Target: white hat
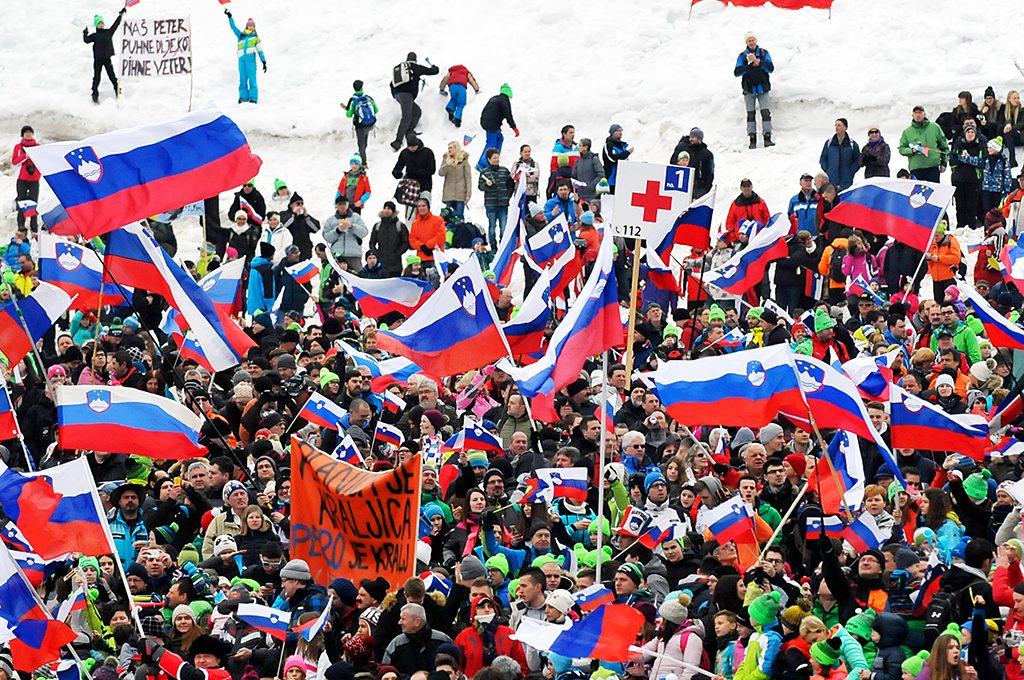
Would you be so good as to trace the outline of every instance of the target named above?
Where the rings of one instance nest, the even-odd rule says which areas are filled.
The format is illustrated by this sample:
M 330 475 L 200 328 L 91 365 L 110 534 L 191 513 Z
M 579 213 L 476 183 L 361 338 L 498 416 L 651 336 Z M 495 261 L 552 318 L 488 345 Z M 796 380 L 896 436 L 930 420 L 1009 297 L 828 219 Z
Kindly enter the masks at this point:
M 556 589 L 549 594 L 545 602 L 545 606 L 552 606 L 562 614 L 566 614 L 571 608 L 575 602 L 574 598 L 569 591 L 562 589 Z
M 955 385 L 953 378 L 947 374 L 941 374 L 937 377 L 935 385 L 936 390 L 939 386 L 946 385 L 952 388 L 956 386 Z
M 225 551 L 237 552 L 237 544 L 233 536 L 225 534 L 215 537 L 213 555 L 219 555 Z

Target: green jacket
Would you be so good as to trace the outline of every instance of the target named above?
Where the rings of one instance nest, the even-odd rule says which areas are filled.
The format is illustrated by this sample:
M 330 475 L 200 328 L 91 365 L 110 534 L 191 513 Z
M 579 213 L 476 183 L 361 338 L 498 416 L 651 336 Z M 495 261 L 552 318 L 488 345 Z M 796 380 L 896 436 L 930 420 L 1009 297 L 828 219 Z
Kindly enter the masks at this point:
M 925 118 L 921 123 L 913 122 L 903 132 L 900 139 L 898 149 L 900 154 L 909 157 L 908 168 L 911 172 L 918 169 L 938 167 L 947 165 L 947 157 L 949 146 L 944 134 L 938 125 Z M 913 147 L 917 145 L 929 149 L 928 155 L 917 151 Z
M 782 520 L 780 513 L 772 506 L 760 500 L 759 503 L 755 508 L 755 513 L 768 524 L 770 525 L 773 531 L 777 529 Z M 782 536 L 781 532 L 772 543 L 776 545 L 781 544 Z
M 969 363 L 973 364 L 982 360 L 976 333 L 965 323 L 958 321 L 956 327 L 952 329 L 954 347 L 968 357 Z M 933 332 L 930 342 L 930 346 L 933 351 L 937 353 L 937 336 Z

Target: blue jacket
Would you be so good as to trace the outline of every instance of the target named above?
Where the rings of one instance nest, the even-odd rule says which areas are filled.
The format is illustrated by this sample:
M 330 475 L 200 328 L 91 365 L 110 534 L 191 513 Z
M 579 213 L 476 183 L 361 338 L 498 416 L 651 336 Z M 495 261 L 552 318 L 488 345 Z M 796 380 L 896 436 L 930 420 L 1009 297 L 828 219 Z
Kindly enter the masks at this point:
M 559 553 L 555 553 L 551 550 L 538 550 L 529 545 L 523 549 L 514 549 L 505 547 L 499 544 L 494 534 L 493 527 L 487 527 L 483 529 L 484 537 L 484 552 L 488 557 L 498 554 L 504 555 L 508 561 L 510 569 L 509 575 L 518 575 L 522 568 L 530 565 L 537 557 L 548 554 L 553 554 L 564 557 L 566 565 L 571 558 L 570 549 L 564 549 Z
M 564 213 L 566 218 L 567 223 L 571 226 L 575 224 L 576 218 L 575 208 L 571 198 L 562 202 L 556 195 L 545 202 L 543 209 L 546 220 L 549 222 L 553 221 L 558 215 L 553 212 L 556 208 L 562 209 L 560 214 Z
M 3 259 L 7 265 L 16 271 L 19 269 L 18 263 L 20 255 L 29 255 L 31 251 L 31 247 L 29 243 L 25 241 L 19 244 L 12 238 L 6 250 L 3 255 Z
M 1009 164 L 1005 156 L 999 154 L 994 156 L 985 155 L 981 161 L 981 187 L 982 191 L 1004 194 L 1009 193 L 1012 187 L 1012 179 Z
M 767 50 L 757 46 L 753 50 L 745 49 L 738 55 L 734 70 L 734 75 L 741 78 L 743 93 L 757 95 L 769 92 L 771 88 L 769 74 L 773 72 L 774 66 L 770 55 Z M 757 68 L 747 63 L 747 55 L 752 53 L 759 59 L 760 63 Z
M 813 236 L 817 236 L 817 228 L 816 219 L 819 197 L 816 193 L 812 192 L 812 196 L 809 200 L 801 191 L 790 199 L 787 211 L 787 215 L 790 219 L 791 223 L 797 231 L 802 230 L 806 230 Z
M 255 256 L 250 264 L 250 275 L 247 288 L 246 303 L 246 311 L 250 316 L 260 311 L 270 311 L 275 301 L 277 289 L 272 262 L 260 256 Z
M 821 169 L 828 174 L 830 182 L 840 190 L 850 187 L 853 183 L 854 176 L 860 166 L 860 151 L 859 146 L 848 134 L 841 145 L 836 135 L 833 135 L 831 139 L 824 144 L 820 155 L 819 162 Z
M 122 564 L 123 568 L 127 569 L 135 560 L 137 555 L 137 550 L 133 543 L 141 541 L 148 541 L 149 533 L 142 519 L 141 515 L 133 527 L 126 521 L 118 509 L 109 520 L 109 524 L 115 547 Z

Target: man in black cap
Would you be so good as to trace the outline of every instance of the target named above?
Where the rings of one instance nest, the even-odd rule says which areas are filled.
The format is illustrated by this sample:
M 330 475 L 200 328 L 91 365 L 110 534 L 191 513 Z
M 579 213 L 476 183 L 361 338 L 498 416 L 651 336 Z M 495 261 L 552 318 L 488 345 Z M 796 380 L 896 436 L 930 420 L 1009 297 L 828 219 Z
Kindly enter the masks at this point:
M 228 647 L 219 640 L 204 633 L 191 642 L 189 652 L 193 659 L 193 663 L 185 662 L 181 656 L 169 651 L 161 644 L 150 639 L 145 640 L 145 653 L 167 675 L 178 680 L 230 680 L 231 674 L 222 666 L 227 657 Z
M 424 66 L 417 63 L 417 56 L 415 52 L 409 52 L 405 61 L 401 62 L 394 67 L 390 87 L 393 98 L 398 102 L 401 108 L 401 117 L 395 139 L 391 145 L 394 151 L 399 151 L 408 134 L 415 134 L 415 129 L 420 119 L 422 112 L 415 100 L 420 90 L 420 77 L 428 75 L 437 75 L 440 69 L 436 66 Z
M 763 330 L 763 346 L 768 346 L 786 344 L 790 342 L 791 336 L 785 325 L 779 323 L 779 318 L 776 312 L 770 309 L 764 309 L 760 318 L 760 324 Z
M 570 383 L 566 388 L 566 392 L 572 405 L 574 410 L 586 416 L 593 416 L 596 410 L 596 405 L 590 401 L 590 386 L 587 380 L 580 378 Z

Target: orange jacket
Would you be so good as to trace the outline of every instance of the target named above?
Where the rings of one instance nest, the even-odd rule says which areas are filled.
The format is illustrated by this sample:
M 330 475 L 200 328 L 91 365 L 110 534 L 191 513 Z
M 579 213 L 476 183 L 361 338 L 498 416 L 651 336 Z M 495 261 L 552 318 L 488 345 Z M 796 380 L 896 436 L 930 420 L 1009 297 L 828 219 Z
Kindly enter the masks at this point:
M 928 250 L 928 254 L 937 256 L 938 260 L 928 260 L 927 267 L 928 274 L 932 277 L 933 281 L 947 281 L 955 278 L 958 266 L 961 260 L 961 248 L 953 234 L 948 234 L 948 238 L 944 244 L 937 244 L 933 241 Z
M 425 218 L 416 217 L 410 225 L 409 236 L 410 247 L 414 250 L 423 262 L 433 262 L 432 250 L 444 250 L 446 242 L 446 231 L 444 221 L 440 216 L 429 213 Z M 428 252 L 421 250 L 424 245 Z
M 841 288 L 845 289 L 846 284 L 845 275 L 842 280 L 834 280 L 831 276 L 831 258 L 835 249 L 840 248 L 848 248 L 848 239 L 843 237 L 837 237 L 824 250 L 818 265 L 818 273 L 827 278 L 830 289 L 837 288 Z

